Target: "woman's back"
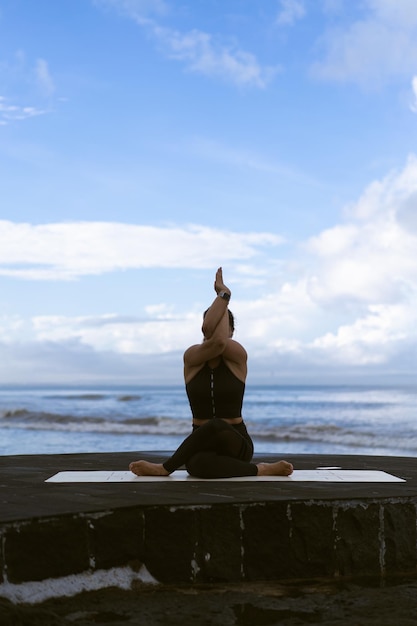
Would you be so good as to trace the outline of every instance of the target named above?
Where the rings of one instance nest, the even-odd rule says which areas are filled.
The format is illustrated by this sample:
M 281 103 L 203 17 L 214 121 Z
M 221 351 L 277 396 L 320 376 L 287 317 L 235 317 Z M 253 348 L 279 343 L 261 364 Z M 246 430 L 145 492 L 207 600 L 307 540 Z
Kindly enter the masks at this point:
M 220 418 L 227 419 L 241 417 L 243 399 L 245 388 L 245 383 L 236 376 L 229 368 L 222 358 L 216 368 L 212 368 L 206 363 L 186 385 L 186 390 L 193 416 L 193 418 L 203 420 L 215 418 Z

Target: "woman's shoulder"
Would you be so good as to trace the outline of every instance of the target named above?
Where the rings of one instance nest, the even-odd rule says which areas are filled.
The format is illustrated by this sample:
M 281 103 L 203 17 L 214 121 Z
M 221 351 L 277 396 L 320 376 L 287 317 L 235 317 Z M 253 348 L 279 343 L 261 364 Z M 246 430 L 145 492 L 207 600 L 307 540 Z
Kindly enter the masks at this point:
M 248 357 L 246 349 L 240 343 L 233 339 L 229 339 L 226 346 L 225 350 L 223 352 L 223 359 L 228 360 L 240 362 L 246 362 Z

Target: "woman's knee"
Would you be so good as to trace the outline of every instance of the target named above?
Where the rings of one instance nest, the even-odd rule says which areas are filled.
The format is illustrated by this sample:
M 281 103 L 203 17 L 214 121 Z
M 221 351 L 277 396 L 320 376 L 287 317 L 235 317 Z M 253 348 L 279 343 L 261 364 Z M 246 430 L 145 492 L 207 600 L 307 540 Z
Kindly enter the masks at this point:
M 215 453 L 208 451 L 205 451 L 194 454 L 186 463 L 185 466 L 188 473 L 192 476 L 200 478 L 206 478 L 210 472 L 210 468 L 211 462 Z

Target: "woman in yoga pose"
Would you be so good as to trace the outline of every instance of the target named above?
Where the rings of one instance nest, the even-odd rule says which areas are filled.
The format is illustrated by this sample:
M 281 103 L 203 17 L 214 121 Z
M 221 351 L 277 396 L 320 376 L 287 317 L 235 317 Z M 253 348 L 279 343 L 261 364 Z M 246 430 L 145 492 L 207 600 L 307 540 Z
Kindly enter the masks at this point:
M 169 459 L 160 464 L 141 460 L 132 462 L 128 468 L 137 475 L 167 476 L 184 465 L 190 475 L 201 478 L 223 478 L 240 476 L 273 475 L 290 475 L 293 470 L 292 464 L 282 460 L 270 463 L 252 463 L 253 443 L 248 433 L 241 414 L 247 371 L 247 354 L 242 345 L 232 339 L 234 328 L 234 318 L 228 307 L 231 295 L 230 289 L 224 284 L 221 267 L 216 272 L 214 288 L 217 295 L 204 316 L 202 330 L 204 337 L 203 343 L 189 347 L 184 354 L 184 376 L 187 394 L 193 417 L 193 430 Z

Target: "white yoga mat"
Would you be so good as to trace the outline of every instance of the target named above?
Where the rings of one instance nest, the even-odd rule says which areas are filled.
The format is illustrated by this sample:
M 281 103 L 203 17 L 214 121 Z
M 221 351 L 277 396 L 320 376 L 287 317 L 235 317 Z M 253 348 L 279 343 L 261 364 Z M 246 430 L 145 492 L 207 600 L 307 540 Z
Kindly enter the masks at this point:
M 295 470 L 291 476 L 255 476 L 213 479 L 202 479 L 189 476 L 185 470 L 179 470 L 167 477 L 151 476 L 137 476 L 129 471 L 68 471 L 60 472 L 49 478 L 44 482 L 69 483 L 87 482 L 91 483 L 114 482 L 151 482 L 155 483 L 162 482 L 201 481 L 216 481 L 249 482 L 258 481 L 267 482 L 344 482 L 407 482 L 404 480 L 380 470 L 345 470 L 337 468 L 318 468 L 313 470 Z

